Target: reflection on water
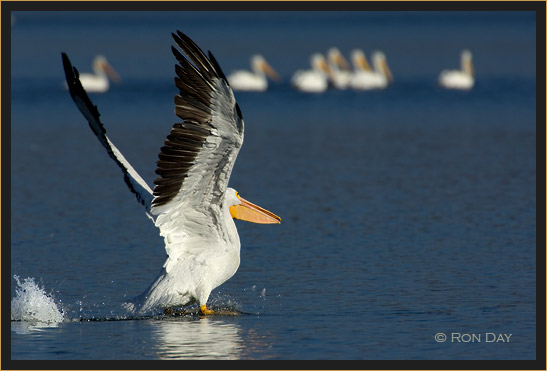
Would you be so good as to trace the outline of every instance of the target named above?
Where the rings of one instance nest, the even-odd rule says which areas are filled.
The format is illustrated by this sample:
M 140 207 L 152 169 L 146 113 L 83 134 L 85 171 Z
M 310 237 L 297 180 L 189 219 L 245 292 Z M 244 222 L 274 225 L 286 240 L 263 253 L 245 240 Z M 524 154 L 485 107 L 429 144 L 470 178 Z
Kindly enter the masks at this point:
M 152 338 L 156 341 L 157 355 L 159 359 L 239 359 L 243 346 L 243 341 L 241 335 L 241 329 L 235 323 L 228 323 L 218 319 L 202 318 L 198 320 L 191 318 L 177 318 L 175 319 L 167 319 L 154 322 L 152 328 Z
M 40 331 L 44 331 L 49 328 L 55 328 L 59 326 L 59 322 L 33 322 L 15 321 L 11 321 L 11 331 L 21 335 L 40 332 Z

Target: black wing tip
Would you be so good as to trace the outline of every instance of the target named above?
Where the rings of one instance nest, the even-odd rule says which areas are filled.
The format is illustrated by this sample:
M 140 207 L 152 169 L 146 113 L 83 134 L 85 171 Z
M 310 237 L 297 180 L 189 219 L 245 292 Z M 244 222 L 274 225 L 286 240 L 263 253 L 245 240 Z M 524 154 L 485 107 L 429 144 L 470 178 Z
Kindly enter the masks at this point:
M 63 66 L 65 74 L 68 81 L 68 78 L 71 74 L 72 68 L 73 68 L 69 58 L 68 57 L 66 53 L 62 52 L 61 53 Z
M 216 71 L 217 75 L 221 78 L 225 80 L 227 85 L 229 86 L 228 80 L 224 74 L 219 64 L 214 56 L 211 51 L 208 51 L 208 57 Z
M 68 66 L 67 65 L 71 66 L 71 64 L 70 60 L 65 52 L 61 52 L 62 59 L 63 63 L 64 66 Z
M 90 99 L 85 89 L 82 85 L 79 79 L 79 72 L 72 64 L 67 54 L 63 52 L 61 52 L 64 71 L 67 85 L 70 95 L 80 111 L 85 116 L 86 116 L 79 105 L 78 100 L 80 100 L 87 108 L 88 112 L 92 114 L 97 122 L 99 132 L 97 132 L 97 126 L 93 125 L 88 119 L 90 127 L 96 135 L 105 135 L 106 131 L 99 118 L 100 114 L 97 108 Z
M 190 53 L 195 54 L 195 56 L 200 56 L 209 64 L 204 66 L 207 69 L 212 67 L 212 72 L 215 76 L 224 80 L 229 87 L 228 81 L 219 64 L 216 59 L 210 51 L 206 54 L 203 51 L 189 36 L 177 29 L 176 34 L 173 31 L 171 34 L 173 38 L 176 43 L 185 53 L 185 54 L 190 55 Z M 173 45 L 172 50 L 176 57 L 175 50 L 180 56 L 180 53 Z
M 191 38 L 184 33 L 179 30 L 176 30 L 176 33 L 177 34 L 173 33 L 172 34 L 173 39 L 177 42 L 178 45 L 180 42 L 186 43 L 197 46 Z
M 62 61 L 66 79 L 71 95 L 75 94 L 74 93 L 73 89 L 75 85 L 79 78 L 79 74 L 77 69 L 73 66 L 67 54 L 63 52 L 61 52 L 62 57 Z
M 203 53 L 202 51 L 192 39 L 185 34 L 178 30 L 177 29 L 176 33 L 171 33 L 173 39 L 177 45 L 187 53 L 187 51 L 193 51 L 190 49 L 195 49 Z M 172 48 L 174 48 L 173 45 Z

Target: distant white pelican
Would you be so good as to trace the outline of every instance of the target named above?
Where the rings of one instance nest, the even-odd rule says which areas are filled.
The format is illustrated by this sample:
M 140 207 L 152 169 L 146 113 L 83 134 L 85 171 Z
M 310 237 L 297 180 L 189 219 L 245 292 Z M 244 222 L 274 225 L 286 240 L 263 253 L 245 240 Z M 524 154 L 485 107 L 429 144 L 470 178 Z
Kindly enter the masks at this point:
M 386 60 L 385 53 L 377 51 L 372 54 L 374 70 L 371 69 L 363 52 L 359 50 L 352 51 L 352 60 L 355 67 L 355 71 L 351 79 L 350 84 L 353 89 L 363 90 L 378 89 L 386 88 L 393 80 L 393 76 Z
M 63 53 L 63 62 L 70 93 L 78 108 L 88 121 L 91 128 L 110 156 L 122 170 L 126 184 L 145 208 L 148 216 L 154 221 L 165 241 L 165 247 L 168 257 L 159 276 L 145 292 L 123 306 L 134 313 L 141 314 L 157 309 L 167 310 L 175 306 L 182 306 L 197 301 L 202 315 L 215 313 L 205 305 L 212 290 L 230 278 L 238 269 L 240 262 L 240 241 L 233 218 L 260 223 L 280 223 L 279 217 L 245 200 L 233 189 L 227 187 L 234 163 L 243 141 L 244 122 L 239 107 L 219 65 L 209 51 L 208 58 L 190 38 L 179 31 L 173 37 L 178 47 L 185 53 L 187 58 L 173 46 L 172 51 L 177 61 L 175 83 L 180 92 L 175 97 L 175 114 L 184 121 L 174 125 L 160 152 L 156 172 L 160 176 L 154 181 L 155 186 L 153 192 L 109 139 L 99 118 L 99 113 L 80 84 L 77 70 L 73 68 L 67 56 Z
M 94 58 L 92 65 L 93 73 L 84 73 L 80 75 L 80 81 L 84 88 L 88 92 L 103 93 L 109 90 L 109 77 L 113 82 L 117 83 L 121 80 L 119 76 L 104 56 L 99 55 Z
M 330 73 L 329 67 L 323 55 L 316 53 L 310 57 L 311 70 L 300 70 L 296 71 L 291 80 L 292 85 L 297 89 L 304 92 L 315 92 L 317 93 L 326 91 L 328 88 L 328 77 Z
M 240 70 L 235 71 L 228 76 L 228 82 L 233 90 L 248 91 L 265 91 L 268 87 L 268 82 L 267 77 L 270 77 L 273 81 L 278 81 L 279 77 L 276 71 L 268 64 L 263 56 L 258 54 L 251 57 L 251 65 L 252 71 Z
M 351 78 L 352 73 L 351 68 L 349 64 L 342 54 L 337 48 L 333 47 L 328 50 L 328 56 L 329 66 L 331 70 L 330 78 L 332 83 L 335 88 L 340 89 L 344 89 L 348 88 Z
M 449 89 L 458 89 L 467 90 L 471 89 L 474 85 L 475 80 L 474 77 L 474 70 L 472 60 L 472 53 L 468 50 L 463 50 L 461 54 L 461 70 L 443 70 L 439 76 L 439 84 L 443 87 Z

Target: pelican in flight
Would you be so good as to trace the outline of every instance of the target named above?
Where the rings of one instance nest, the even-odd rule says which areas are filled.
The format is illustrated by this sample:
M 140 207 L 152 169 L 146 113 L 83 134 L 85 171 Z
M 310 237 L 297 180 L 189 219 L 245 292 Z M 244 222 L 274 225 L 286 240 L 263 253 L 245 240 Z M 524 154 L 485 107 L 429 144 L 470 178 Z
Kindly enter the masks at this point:
M 160 152 L 156 171 L 158 177 L 152 190 L 108 138 L 97 109 L 90 100 L 78 78 L 78 71 L 71 64 L 66 54 L 62 53 L 64 69 L 71 96 L 92 130 L 109 155 L 121 169 L 126 183 L 164 238 L 166 251 L 168 256 L 158 277 L 143 294 L 124 304 L 125 308 L 134 314 L 143 314 L 155 310 L 162 309 L 169 313 L 173 307 L 184 306 L 197 301 L 200 313 L 206 315 L 215 313 L 206 306 L 210 292 L 234 275 L 240 264 L 240 241 L 233 218 L 258 223 L 280 223 L 280 217 L 247 201 L 228 185 L 233 166 L 243 141 L 244 124 L 241 112 L 230 87 L 218 63 L 209 51 L 208 57 L 191 39 L 179 31 L 172 37 L 185 56 L 173 45 L 172 51 L 177 61 L 175 83 L 180 93 L 174 97 L 175 113 L 182 121 L 174 124 Z
M 229 83 L 233 90 L 246 91 L 265 91 L 268 87 L 268 82 L 267 77 L 269 77 L 275 81 L 279 81 L 279 77 L 276 71 L 270 66 L 262 55 L 257 54 L 251 57 L 251 65 L 252 71 L 241 70 L 237 70 L 231 73 L 228 77 Z
M 296 71 L 291 79 L 292 85 L 297 89 L 304 92 L 313 92 L 318 93 L 326 91 L 328 88 L 328 78 L 330 74 L 330 69 L 323 55 L 319 53 L 314 53 L 310 58 L 311 70 L 300 70 Z
M 333 86 L 337 89 L 348 89 L 352 74 L 351 68 L 349 64 L 342 54 L 339 49 L 333 47 L 328 50 L 327 54 L 329 65 L 331 72 L 330 76 Z
M 84 73 L 79 76 L 80 81 L 82 85 L 87 92 L 102 93 L 107 92 L 110 86 L 109 79 L 116 83 L 120 83 L 121 79 L 117 73 L 104 56 L 99 55 L 94 58 L 92 65 L 93 73 Z
M 354 50 L 352 53 L 352 61 L 355 67 L 355 71 L 350 80 L 350 84 L 353 89 L 361 90 L 382 89 L 387 87 L 393 80 L 393 76 L 386 60 L 385 54 L 379 51 L 373 52 L 372 57 L 374 68 L 374 70 L 372 70 L 366 59 L 365 53 L 360 50 Z
M 461 70 L 445 70 L 440 73 L 438 82 L 441 87 L 449 89 L 456 89 L 467 90 L 471 89 L 474 85 L 475 80 L 474 77 L 474 70 L 472 60 L 472 53 L 468 50 L 463 50 L 461 54 Z

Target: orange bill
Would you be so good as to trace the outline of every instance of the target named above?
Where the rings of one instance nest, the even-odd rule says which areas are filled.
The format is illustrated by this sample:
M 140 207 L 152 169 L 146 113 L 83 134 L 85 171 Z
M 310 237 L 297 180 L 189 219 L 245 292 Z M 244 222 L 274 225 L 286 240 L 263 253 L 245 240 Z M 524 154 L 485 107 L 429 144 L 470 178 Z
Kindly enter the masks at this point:
M 388 81 L 393 82 L 394 79 L 391 71 L 386 61 L 384 60 L 382 60 L 381 65 L 381 67 L 384 71 L 386 78 L 387 76 Z
M 118 83 L 122 80 L 121 79 L 119 75 L 109 63 L 105 62 L 102 65 L 102 67 L 105 72 L 108 76 L 113 82 Z
M 264 61 L 262 65 L 262 68 L 266 75 L 275 81 L 279 81 L 280 79 L 279 75 L 278 74 L 268 63 Z
M 337 53 L 335 59 L 336 64 L 342 69 L 347 71 L 351 70 L 351 66 L 341 53 Z
M 278 224 L 281 222 L 281 218 L 274 214 L 244 199 L 238 195 L 238 197 L 242 204 L 232 206 L 229 208 L 232 218 L 246 221 L 255 223 L 266 224 Z
M 371 71 L 372 69 L 369 64 L 364 54 L 361 56 L 358 57 L 357 62 L 360 68 L 365 71 Z

